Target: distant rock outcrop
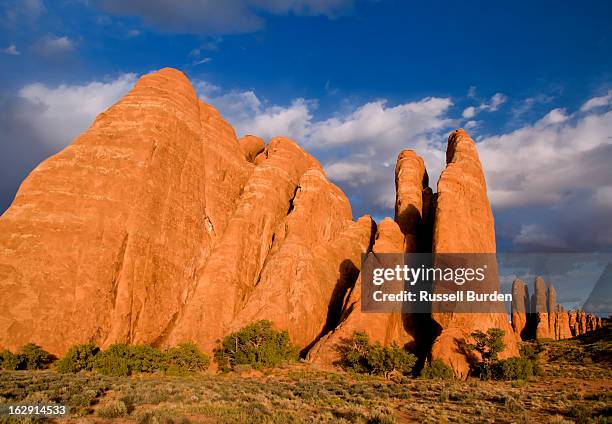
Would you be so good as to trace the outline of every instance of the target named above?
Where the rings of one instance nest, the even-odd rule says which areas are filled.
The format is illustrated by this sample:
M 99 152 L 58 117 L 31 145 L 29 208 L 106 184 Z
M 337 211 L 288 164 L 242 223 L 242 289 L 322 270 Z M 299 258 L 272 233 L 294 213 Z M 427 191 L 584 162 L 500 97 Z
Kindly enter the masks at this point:
M 523 340 L 540 339 L 548 339 L 559 340 L 574 337 L 601 328 L 603 324 L 600 318 L 592 314 L 588 314 L 583 311 L 565 311 L 562 305 L 556 304 L 556 291 L 552 284 L 547 284 L 541 276 L 536 276 L 534 283 L 534 293 L 531 300 L 531 305 L 525 309 L 526 316 L 516 313 L 522 303 L 520 295 L 515 294 L 515 287 L 525 283 L 517 279 L 513 285 L 512 316 L 512 325 L 514 330 Z
M 514 332 L 524 337 L 528 337 L 527 330 L 527 314 L 530 309 L 529 306 L 529 298 L 528 289 L 524 282 L 520 279 L 516 279 L 513 283 L 512 288 L 512 301 L 511 305 L 512 321 L 512 325 Z

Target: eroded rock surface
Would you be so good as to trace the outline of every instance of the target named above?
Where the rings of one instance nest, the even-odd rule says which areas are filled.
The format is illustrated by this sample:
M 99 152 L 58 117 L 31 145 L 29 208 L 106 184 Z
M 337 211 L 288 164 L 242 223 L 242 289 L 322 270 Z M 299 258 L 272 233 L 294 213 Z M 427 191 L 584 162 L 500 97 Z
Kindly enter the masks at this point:
M 496 250 L 493 216 L 487 196 L 486 183 L 475 144 L 464 130 L 456 130 L 449 135 L 446 157 L 447 167 L 441 174 L 438 184 L 433 240 L 433 253 L 467 253 L 494 254 Z M 464 378 L 468 373 L 471 354 L 462 347 L 471 340 L 470 334 L 477 330 L 485 331 L 493 327 L 503 329 L 506 333 L 504 339 L 506 347 L 501 356 L 514 356 L 518 354 L 517 339 L 505 313 L 464 313 L 458 314 L 433 312 L 432 316 L 439 327 L 439 334 L 433 345 L 431 353 L 433 359 L 440 358 L 453 367 L 457 376 Z M 496 277 L 488 279 L 485 292 L 499 291 L 499 280 L 496 276 L 494 256 L 490 255 L 489 273 Z
M 141 78 L 129 94 L 98 117 L 93 125 L 64 150 L 40 164 L 23 183 L 11 207 L 0 217 L 0 347 L 14 350 L 31 341 L 59 356 L 72 344 L 94 341 L 104 347 L 116 342 L 143 343 L 164 347 L 191 340 L 210 353 L 219 338 L 259 319 L 270 319 L 278 329 L 285 329 L 311 362 L 330 365 L 338 358 L 337 344 L 357 331 L 367 331 L 372 341 L 405 346 L 418 353 L 444 359 L 460 377 L 467 375 L 469 354 L 460 349 L 474 331 L 498 327 L 506 331 L 504 356 L 517 355 L 516 339 L 505 313 L 448 314 L 362 313 L 359 270 L 362 254 L 375 255 L 384 267 L 384 253 L 495 253 L 495 234 L 485 181 L 475 144 L 462 129 L 449 136 L 446 168 L 439 181 L 437 195 L 429 187 L 424 161 L 413 151 L 400 152 L 395 169 L 396 194 L 395 221 L 387 217 L 378 225 L 367 215 L 354 222 L 349 201 L 339 188 L 327 180 L 320 163 L 289 138 L 275 137 L 266 146 L 261 138 L 249 135 L 238 140 L 234 130 L 213 107 L 200 101 L 185 75 L 173 69 L 164 69 Z M 537 318 L 533 336 L 563 338 L 600 328 L 602 320 L 583 312 L 565 311 L 556 304 L 554 290 L 539 279 L 530 308 L 527 288 L 517 280 L 514 287 L 513 324 L 517 334 L 530 326 L 530 316 Z M 495 277 L 486 289 L 500 290 Z

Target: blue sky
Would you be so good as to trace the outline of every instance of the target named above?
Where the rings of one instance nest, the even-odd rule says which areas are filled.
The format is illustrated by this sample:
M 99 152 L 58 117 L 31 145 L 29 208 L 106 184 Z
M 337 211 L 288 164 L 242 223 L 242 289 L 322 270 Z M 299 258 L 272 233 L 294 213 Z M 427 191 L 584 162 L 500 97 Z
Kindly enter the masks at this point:
M 219 108 L 240 134 L 289 135 L 318 157 L 331 177 L 350 196 L 355 216 L 371 212 L 377 219 L 392 214 L 393 163 L 401 148 L 412 148 L 424 157 L 434 186 L 442 166 L 446 137 L 452 128 L 464 126 L 478 142 L 495 213 L 499 249 L 508 250 L 608 251 L 612 243 L 612 174 L 612 3 L 608 2 L 483 2 L 431 2 L 427 4 L 388 1 L 314 0 L 228 0 L 220 3 L 206 0 L 64 0 L 2 0 L 0 8 L 0 211 L 8 207 L 20 182 L 38 162 L 67 144 L 91 123 L 93 117 L 126 93 L 139 75 L 168 65 L 186 71 L 201 97 Z

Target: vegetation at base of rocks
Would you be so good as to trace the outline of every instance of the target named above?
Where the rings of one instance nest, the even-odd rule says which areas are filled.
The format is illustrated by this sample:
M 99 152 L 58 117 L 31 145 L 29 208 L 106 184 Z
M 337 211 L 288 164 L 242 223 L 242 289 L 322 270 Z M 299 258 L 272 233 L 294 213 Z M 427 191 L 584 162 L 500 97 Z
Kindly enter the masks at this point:
M 475 341 L 475 343 L 467 345 L 468 349 L 478 352 L 483 360 L 472 366 L 472 374 L 483 380 L 526 380 L 531 377 L 540 373 L 539 364 L 539 349 L 538 345 L 525 344 L 521 346 L 521 355 L 518 357 L 513 357 L 501 360 L 498 358 L 499 354 L 504 351 L 505 347 L 503 340 L 505 334 L 504 330 L 497 328 L 491 328 L 485 334 L 481 331 L 476 331 L 471 334 Z
M 98 353 L 94 358 L 93 369 L 105 375 L 125 376 L 135 373 L 167 372 L 171 374 L 180 375 L 206 370 L 210 363 L 209 357 L 202 353 L 194 343 L 187 342 L 163 351 L 148 345 L 137 345 L 113 344 L 107 349 Z
M 18 352 L 14 354 L 7 350 L 0 351 L 0 369 L 7 370 L 37 370 L 44 369 L 56 359 L 53 355 L 43 349 L 39 346 L 33 343 L 28 343 L 20 348 Z
M 60 372 L 65 373 L 75 373 L 83 370 L 90 371 L 93 369 L 96 355 L 100 352 L 100 348 L 93 343 L 86 343 L 72 346 L 64 356 L 54 364 L 56 369 Z
M 378 342 L 371 344 L 367 333 L 363 332 L 355 332 L 351 338 L 345 340 L 338 346 L 338 350 L 340 357 L 338 365 L 347 370 L 359 373 L 365 373 L 375 375 L 382 375 L 388 378 L 394 374 L 407 375 L 411 373 L 417 361 L 416 356 L 395 344 L 388 346 L 383 346 Z
M 220 374 L 194 373 L 183 377 L 169 376 L 159 373 L 124 376 L 108 376 L 97 373 L 58 373 L 52 370 L 34 371 L 0 371 L 0 403 L 39 402 L 61 403 L 70 406 L 71 422 L 108 422 L 161 423 L 215 422 L 232 423 L 289 423 L 294 422 L 339 423 L 397 423 L 407 421 L 428 423 L 453 422 L 509 422 L 603 423 L 610 414 L 612 370 L 600 364 L 577 365 L 562 363 L 566 374 L 558 379 L 547 373 L 560 363 L 551 363 L 543 356 L 540 363 L 547 375 L 525 381 L 437 380 L 413 379 L 389 380 L 380 376 L 340 371 L 329 372 L 302 362 L 243 375 L 233 372 Z M 546 346 L 552 351 L 562 344 L 556 342 Z
M 248 365 L 255 369 L 270 368 L 285 363 L 292 362 L 298 359 L 298 349 L 291 342 L 287 331 L 279 331 L 274 329 L 271 322 L 267 320 L 260 320 L 241 329 L 225 337 L 219 342 L 219 346 L 214 351 L 214 358 L 221 371 L 229 371 L 240 365 Z
M 452 368 L 445 363 L 440 359 L 435 359 L 424 367 L 420 374 L 420 378 L 427 379 L 449 380 L 454 378 L 454 373 Z
M 209 357 L 201 352 L 195 343 L 191 342 L 185 342 L 169 349 L 166 352 L 166 362 L 167 366 L 166 370 L 169 374 L 184 375 L 192 372 L 196 372 L 205 370 L 209 367 L 210 363 Z
M 183 375 L 206 370 L 210 363 L 209 357 L 200 351 L 196 344 L 190 342 L 186 342 L 163 351 L 148 345 L 113 344 L 103 351 L 93 343 L 88 343 L 72 346 L 62 358 L 58 360 L 54 356 L 37 345 L 30 343 L 26 344 L 16 354 L 6 350 L 0 351 L 0 369 L 9 371 L 14 370 L 38 370 L 47 368 L 53 363 L 53 368 L 61 373 L 76 373 L 82 371 L 96 371 L 102 374 L 114 376 L 127 376 L 133 373 L 145 373 L 164 372 L 175 375 Z

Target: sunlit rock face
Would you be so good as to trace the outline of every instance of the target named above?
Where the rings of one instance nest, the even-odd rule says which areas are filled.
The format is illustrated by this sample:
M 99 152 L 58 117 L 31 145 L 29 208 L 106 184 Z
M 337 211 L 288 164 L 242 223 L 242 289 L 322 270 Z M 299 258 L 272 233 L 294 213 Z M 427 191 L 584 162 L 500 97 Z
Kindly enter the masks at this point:
M 142 77 L 125 97 L 97 117 L 92 126 L 61 152 L 41 163 L 23 182 L 11 207 L 0 217 L 0 347 L 14 350 L 31 341 L 60 356 L 72 345 L 92 341 L 104 347 L 116 342 L 143 343 L 164 347 L 190 340 L 209 353 L 220 338 L 254 321 L 266 319 L 287 332 L 306 358 L 313 363 L 331 365 L 338 359 L 337 344 L 357 331 L 367 332 L 372 341 L 408 347 L 422 358 L 440 358 L 452 366 L 458 376 L 466 376 L 469 358 L 457 346 L 470 340 L 470 332 L 497 327 L 506 330 L 506 356 L 517 355 L 518 332 L 529 327 L 530 316 L 539 308 L 534 336 L 564 338 L 598 328 L 602 321 L 581 312 L 565 312 L 556 305 L 551 289 L 537 282 L 532 311 L 513 309 L 514 332 L 505 314 L 434 314 L 363 313 L 361 309 L 361 255 L 429 253 L 495 253 L 495 234 L 485 181 L 475 144 L 463 130 L 453 131 L 448 140 L 447 165 L 433 194 L 423 161 L 413 150 L 400 151 L 395 168 L 395 219 L 386 218 L 377 224 L 369 215 L 353 220 L 350 202 L 341 190 L 328 180 L 319 162 L 297 143 L 282 136 L 267 142 L 252 134 L 238 139 L 232 126 L 211 106 L 200 101 L 184 73 L 167 68 Z M 528 305 L 528 291 L 515 286 L 518 301 Z M 499 281 L 493 278 L 488 289 L 499 289 Z
M 375 226 L 370 218 L 354 223 L 348 198 L 326 178 L 318 162 L 290 139 L 276 138 L 266 145 L 254 135 L 237 140 L 234 130 L 213 107 L 200 101 L 185 75 L 173 69 L 164 69 L 141 78 L 129 94 L 98 117 L 92 126 L 64 150 L 39 165 L 23 183 L 13 203 L 0 220 L 0 346 L 15 349 L 30 341 L 58 355 L 74 344 L 93 340 L 105 347 L 113 342 L 146 343 L 161 346 L 194 339 L 203 349 L 210 350 L 218 338 L 245 321 L 268 318 L 281 328 L 288 328 L 295 342 L 305 346 L 337 322 L 342 298 L 357 279 L 360 253 L 368 250 Z
M 496 252 L 495 234 L 493 216 L 487 194 L 485 178 L 475 144 L 466 132 L 460 129 L 452 132 L 448 140 L 446 159 L 447 164 L 438 181 L 432 244 L 434 253 L 477 253 L 492 254 Z M 454 368 L 457 377 L 467 377 L 470 365 L 468 355 L 462 347 L 471 340 L 470 334 L 477 330 L 485 331 L 490 328 L 500 328 L 506 332 L 504 339 L 506 347 L 502 353 L 505 357 L 518 355 L 517 337 L 513 331 L 505 313 L 470 313 L 456 314 L 435 312 L 431 314 L 438 328 L 438 335 L 433 344 L 431 352 L 432 359 L 441 359 Z M 487 281 L 487 291 L 499 290 L 499 278 L 492 278 Z M 495 267 L 494 262 L 490 266 Z

